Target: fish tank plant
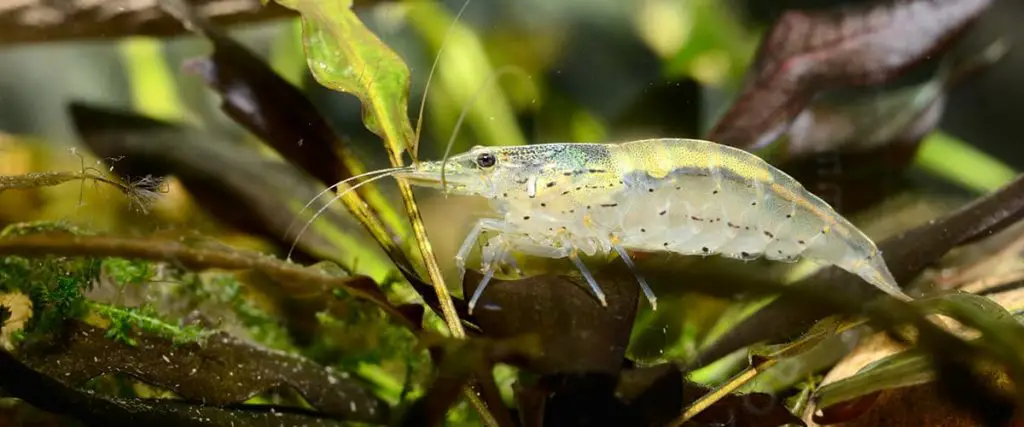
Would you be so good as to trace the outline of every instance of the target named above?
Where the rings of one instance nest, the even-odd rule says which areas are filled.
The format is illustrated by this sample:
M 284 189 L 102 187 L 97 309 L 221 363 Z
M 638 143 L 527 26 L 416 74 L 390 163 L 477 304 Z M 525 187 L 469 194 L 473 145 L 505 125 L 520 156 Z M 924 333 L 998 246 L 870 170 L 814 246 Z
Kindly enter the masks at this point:
M 1024 158 L 1024 107 L 1022 3 L 1006 0 L 443 0 L 184 0 L 63 2 L 0 0 L 0 426 L 369 426 L 992 426 L 1020 424 L 1024 367 Z

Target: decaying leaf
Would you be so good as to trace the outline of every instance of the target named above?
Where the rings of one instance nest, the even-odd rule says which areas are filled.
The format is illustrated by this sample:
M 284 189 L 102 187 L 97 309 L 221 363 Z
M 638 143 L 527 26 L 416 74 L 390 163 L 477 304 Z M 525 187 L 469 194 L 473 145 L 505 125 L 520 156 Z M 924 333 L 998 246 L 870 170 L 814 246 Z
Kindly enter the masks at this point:
M 717 142 L 747 149 L 756 149 L 768 145 L 789 128 L 792 122 L 822 90 L 836 87 L 879 85 L 899 77 L 916 65 L 936 54 L 962 33 L 963 29 L 991 4 L 991 0 L 940 1 L 934 0 L 890 0 L 879 2 L 843 6 L 819 11 L 790 10 L 784 13 L 765 36 L 743 89 L 733 104 L 709 133 L 708 138 Z
M 31 369 L 8 352 L 0 351 L 0 368 L 5 373 L 0 378 L 0 387 L 39 408 L 57 414 L 67 415 L 90 425 L 126 427 L 141 425 L 163 427 L 232 425 L 240 427 L 274 425 L 292 427 L 309 426 L 341 427 L 343 423 L 333 419 L 317 416 L 306 411 L 269 406 L 265 407 L 228 408 L 171 400 L 126 399 L 101 397 L 90 391 L 80 390 L 66 385 L 58 380 Z
M 627 271 L 604 270 L 596 276 L 607 296 L 608 306 L 603 308 L 581 278 L 570 278 L 562 276 L 544 275 L 509 281 L 493 280 L 481 296 L 472 318 L 486 336 L 494 338 L 507 338 L 536 333 L 541 338 L 543 354 L 532 360 L 531 370 L 543 374 L 596 373 L 615 375 L 620 371 L 637 307 L 638 289 L 635 277 Z M 468 271 L 464 282 L 463 295 L 471 295 L 482 278 L 477 272 Z
M 89 379 L 112 373 L 127 374 L 149 384 L 172 390 L 186 400 L 221 406 L 241 403 L 255 395 L 282 385 L 293 387 L 312 405 L 320 411 L 340 419 L 380 422 L 388 418 L 388 406 L 355 380 L 342 373 L 333 372 L 302 358 L 243 342 L 223 333 L 217 333 L 197 343 L 177 345 L 168 340 L 138 334 L 133 338 L 138 345 L 132 346 L 107 338 L 103 329 L 79 322 L 71 322 L 61 342 L 26 346 L 21 353 L 22 361 L 35 370 L 73 386 L 79 386 Z
M 78 40 L 85 39 L 105 39 L 135 35 L 164 36 L 179 34 L 183 31 L 174 20 L 159 12 L 157 5 L 150 1 L 106 2 L 69 2 L 53 3 L 42 0 L 4 1 L 0 6 L 0 44 L 16 44 Z M 255 0 L 248 1 L 226 0 L 193 0 L 208 18 L 220 24 L 258 22 L 283 17 L 289 13 L 286 9 L 272 5 L 266 6 Z

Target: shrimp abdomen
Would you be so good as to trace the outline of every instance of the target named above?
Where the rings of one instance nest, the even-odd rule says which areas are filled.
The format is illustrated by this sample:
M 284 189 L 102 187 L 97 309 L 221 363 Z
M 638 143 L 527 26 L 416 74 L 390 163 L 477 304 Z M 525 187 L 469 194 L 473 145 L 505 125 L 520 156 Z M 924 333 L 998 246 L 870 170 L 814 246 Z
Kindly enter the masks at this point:
M 640 205 L 640 213 L 627 216 L 622 224 L 622 234 L 630 246 L 643 250 L 667 250 L 683 254 L 720 254 L 730 258 L 750 259 L 762 256 L 772 260 L 790 261 L 805 258 L 837 266 L 857 275 L 886 292 L 903 299 L 908 298 L 899 289 L 874 243 L 821 199 L 808 191 L 796 180 L 754 155 L 738 149 L 706 141 L 687 139 L 654 139 L 621 144 L 615 157 L 629 185 L 618 198 L 618 203 Z

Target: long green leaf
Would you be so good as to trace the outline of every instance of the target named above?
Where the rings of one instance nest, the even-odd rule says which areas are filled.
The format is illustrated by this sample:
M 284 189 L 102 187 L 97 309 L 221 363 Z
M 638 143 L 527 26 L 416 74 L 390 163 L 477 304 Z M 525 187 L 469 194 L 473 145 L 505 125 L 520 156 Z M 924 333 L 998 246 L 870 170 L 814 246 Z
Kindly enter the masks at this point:
M 821 387 L 815 394 L 815 399 L 819 408 L 826 408 L 834 404 L 846 401 L 878 391 L 921 384 L 933 381 L 935 374 L 928 356 L 916 351 L 904 351 L 884 358 L 865 368 L 853 376 Z
M 352 10 L 352 0 L 277 0 L 281 5 L 299 12 L 302 16 L 303 42 L 309 67 L 316 80 L 322 85 L 334 90 L 351 94 L 359 98 L 363 107 L 363 118 L 367 128 L 382 138 L 387 144 L 409 150 L 411 156 L 416 157 L 417 149 L 413 130 L 408 117 L 408 93 L 410 82 L 410 71 L 402 59 L 363 24 Z

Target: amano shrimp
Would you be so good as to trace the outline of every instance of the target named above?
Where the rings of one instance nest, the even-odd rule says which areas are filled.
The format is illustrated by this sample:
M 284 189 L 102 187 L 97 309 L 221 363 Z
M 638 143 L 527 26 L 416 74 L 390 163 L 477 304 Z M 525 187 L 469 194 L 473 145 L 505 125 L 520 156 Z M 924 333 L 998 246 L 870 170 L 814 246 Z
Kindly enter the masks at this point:
M 762 256 L 770 260 L 793 262 L 803 258 L 838 267 L 854 274 L 894 297 L 910 300 L 897 285 L 876 245 L 863 233 L 790 176 L 747 151 L 707 141 L 691 139 L 650 139 L 614 144 L 582 143 L 558 143 L 503 147 L 476 147 L 445 162 L 423 162 L 393 173 L 415 185 L 441 188 L 444 167 L 444 189 L 454 194 L 482 196 L 490 200 L 497 217 L 476 221 L 456 256 L 456 263 L 464 275 L 465 261 L 483 233 L 494 232 L 481 253 L 482 271 L 485 275 L 468 304 L 472 310 L 500 262 L 512 262 L 511 252 L 550 258 L 568 258 L 575 264 L 602 305 L 607 305 L 604 293 L 579 256 L 616 253 L 629 265 L 651 305 L 656 308 L 656 298 L 628 255 L 628 251 L 669 252 L 684 255 L 719 255 L 749 261 Z

